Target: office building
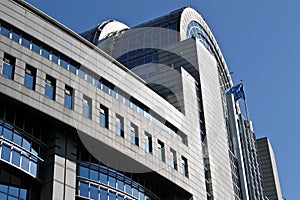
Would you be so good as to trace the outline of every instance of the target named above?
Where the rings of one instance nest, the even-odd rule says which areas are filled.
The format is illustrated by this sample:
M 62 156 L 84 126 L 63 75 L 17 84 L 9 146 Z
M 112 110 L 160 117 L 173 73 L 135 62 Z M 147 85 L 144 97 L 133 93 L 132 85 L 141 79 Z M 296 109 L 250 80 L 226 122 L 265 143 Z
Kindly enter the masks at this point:
M 18 0 L 2 0 L 0 4 L 0 59 L 2 60 L 0 82 L 0 199 L 65 199 L 138 200 L 264 199 L 257 159 L 254 134 L 249 119 L 242 116 L 236 96 L 225 91 L 234 85 L 222 54 L 212 33 L 200 14 L 190 7 L 179 9 L 161 17 L 131 28 L 124 24 L 114 20 L 102 22 L 94 28 L 81 34 L 76 33 L 24 1 Z
M 274 152 L 269 140 L 267 137 L 263 137 L 265 138 L 260 138 L 256 140 L 257 147 L 258 153 L 258 158 L 262 176 L 263 189 L 265 193 L 269 200 L 279 200 L 283 199 L 281 191 L 280 183 L 278 173 Z

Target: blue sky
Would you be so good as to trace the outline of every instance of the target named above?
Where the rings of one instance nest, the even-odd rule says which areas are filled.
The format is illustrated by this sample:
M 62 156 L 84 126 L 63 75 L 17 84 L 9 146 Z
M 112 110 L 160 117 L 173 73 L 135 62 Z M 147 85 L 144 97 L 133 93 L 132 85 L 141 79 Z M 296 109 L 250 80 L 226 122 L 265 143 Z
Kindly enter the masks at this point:
M 26 0 L 28 2 L 76 32 L 82 32 L 107 19 L 115 19 L 132 26 L 168 13 L 184 6 L 190 6 L 197 10 L 205 19 L 217 40 L 236 84 L 242 79 L 244 81 L 249 110 L 257 137 L 268 136 L 273 146 L 276 156 L 283 195 L 289 200 L 299 199 L 300 195 L 299 185 L 300 153 L 298 146 L 300 139 L 299 127 L 300 121 L 298 115 L 300 111 L 299 105 L 300 95 L 299 83 L 300 77 L 300 22 L 300 0 L 254 0 L 250 1 L 230 0 L 199 0 L 195 1 L 187 0 L 120 0 L 110 1 L 88 0 L 84 1 L 78 0 L 54 0 L 48 1 Z

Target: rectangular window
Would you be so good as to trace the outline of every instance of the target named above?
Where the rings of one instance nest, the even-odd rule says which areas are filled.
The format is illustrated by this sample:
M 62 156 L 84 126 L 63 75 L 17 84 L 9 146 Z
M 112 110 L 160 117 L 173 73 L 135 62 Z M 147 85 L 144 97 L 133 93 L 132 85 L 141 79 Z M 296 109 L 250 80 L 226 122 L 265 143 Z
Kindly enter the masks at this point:
M 188 177 L 188 164 L 187 159 L 183 156 L 181 156 L 181 164 L 182 174 L 187 177 Z
M 116 115 L 116 128 L 115 126 L 116 130 L 116 134 L 122 137 L 124 137 L 124 118 L 121 116 L 117 114 Z
M 152 153 L 152 137 L 149 133 L 145 133 L 145 151 L 148 153 Z
M 46 75 L 45 86 L 45 96 L 51 99 L 55 100 L 55 94 L 56 80 L 52 77 L 48 75 Z
M 159 140 L 158 141 L 158 148 L 157 146 L 158 150 L 157 148 L 158 152 L 158 159 L 164 162 L 165 162 L 165 156 L 164 143 Z
M 59 57 L 58 54 L 57 54 L 53 52 L 51 52 L 51 60 L 57 64 L 59 64 L 58 61 L 59 61 Z
M 139 146 L 138 130 L 138 127 L 132 123 L 131 124 L 130 133 L 131 143 L 135 145 Z
M 91 116 L 92 112 L 92 100 L 88 97 L 84 95 L 83 98 L 83 116 L 90 119 L 93 117 L 91 117 L 92 115 Z
M 22 41 L 22 45 L 27 48 L 30 49 L 31 44 L 31 40 L 29 38 L 22 36 L 21 41 Z
M 170 164 L 172 168 L 177 170 L 177 160 L 176 151 L 174 149 L 170 148 Z
M 36 74 L 36 69 L 31 66 L 27 64 L 26 63 L 25 73 L 24 82 L 24 86 L 30 89 L 35 90 Z
M 11 29 L 10 31 L 10 29 L 3 26 L 1 26 L 1 34 L 9 38 L 10 38 Z
M 100 126 L 107 128 L 108 128 L 108 108 L 102 105 L 100 105 Z
M 13 79 L 14 75 L 15 62 L 16 60 L 15 58 L 5 53 L 4 55 L 2 69 L 2 75 L 10 79 Z
M 65 85 L 64 100 L 64 106 L 70 109 L 73 109 L 73 88 L 72 88 L 69 86 Z

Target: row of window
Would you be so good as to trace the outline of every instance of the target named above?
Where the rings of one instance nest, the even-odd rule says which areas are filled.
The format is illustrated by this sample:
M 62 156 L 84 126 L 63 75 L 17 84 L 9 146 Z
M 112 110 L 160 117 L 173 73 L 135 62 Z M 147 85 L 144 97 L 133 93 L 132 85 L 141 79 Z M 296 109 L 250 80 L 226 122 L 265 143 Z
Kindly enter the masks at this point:
M 3 185 L 5 184 L 0 184 L 0 199 L 3 200 L 26 200 L 27 192 L 27 190 L 25 189 L 18 188 L 13 186 Z
M 99 78 L 93 77 L 92 73 L 88 73 L 79 69 L 80 64 L 68 58 L 62 54 L 45 45 L 41 42 L 17 29 L 6 23 L 0 21 L 0 33 L 5 36 L 25 47 L 46 58 L 57 64 L 76 75 L 82 78 L 88 82 L 94 85 L 113 97 L 130 107 L 142 115 L 156 124 L 174 137 L 178 140 L 186 144 L 186 136 L 182 136 L 175 132 L 176 128 L 171 128 L 160 121 L 154 117 L 147 111 L 148 109 L 142 107 L 138 101 L 134 102 L 114 90 L 112 84 L 105 80 Z M 11 56 L 7 55 L 10 59 L 3 62 L 2 74 L 8 78 L 13 79 L 14 73 L 15 60 Z M 36 70 L 31 71 L 29 66 L 26 75 L 28 75 L 26 83 L 26 86 L 34 90 L 35 76 Z M 55 83 L 48 81 L 47 90 L 47 94 L 45 95 L 54 100 L 55 90 Z M 71 100 L 72 102 L 71 96 L 66 96 L 68 104 L 65 102 L 66 107 L 72 107 Z
M 16 167 L 25 171 L 35 177 L 37 176 L 38 161 L 38 157 L 37 153 L 31 146 L 30 142 L 23 138 L 19 132 L 10 125 L 1 121 L 0 122 L 0 159 Z
M 142 186 L 134 182 L 129 178 L 124 175 L 104 166 L 90 163 L 83 162 L 79 165 L 79 169 L 78 171 L 79 175 L 78 180 L 78 195 L 92 199 L 107 200 L 109 195 L 109 199 L 113 198 L 114 199 L 122 199 L 131 200 L 135 199 L 144 200 L 150 200 L 151 195 L 146 192 Z
M 35 90 L 36 74 L 36 69 L 31 66 L 27 64 L 25 70 L 24 85 L 29 88 Z M 45 82 L 45 96 L 51 99 L 55 100 L 56 79 L 50 76 L 51 75 L 46 75 Z M 92 99 L 85 95 L 83 95 L 82 106 L 82 115 L 87 118 L 92 119 Z M 73 109 L 73 88 L 65 84 L 64 99 L 64 106 L 70 109 Z M 5 72 L 11 72 L 2 74 L 9 78 L 13 77 L 7 75 L 14 74 L 10 71 L 14 69 L 15 58 L 5 53 L 3 60 L 7 65 L 3 65 L 3 69 L 5 66 L 9 66 L 10 70 L 2 70 Z M 108 128 L 108 108 L 100 104 L 100 109 L 99 122 L 102 127 Z M 138 128 L 135 124 L 131 123 L 130 134 L 130 139 L 131 143 L 140 147 L 139 140 Z M 124 118 L 116 113 L 116 121 L 115 130 L 117 135 L 124 137 Z M 152 138 L 150 134 L 146 132 L 146 138 L 144 142 L 144 147 L 146 152 L 152 153 Z M 158 140 L 158 147 L 157 151 L 158 153 L 158 157 L 161 161 L 165 162 L 164 143 Z M 176 152 L 173 150 L 169 152 L 171 152 L 171 166 L 177 170 Z M 187 177 L 187 160 L 182 156 L 182 173 Z

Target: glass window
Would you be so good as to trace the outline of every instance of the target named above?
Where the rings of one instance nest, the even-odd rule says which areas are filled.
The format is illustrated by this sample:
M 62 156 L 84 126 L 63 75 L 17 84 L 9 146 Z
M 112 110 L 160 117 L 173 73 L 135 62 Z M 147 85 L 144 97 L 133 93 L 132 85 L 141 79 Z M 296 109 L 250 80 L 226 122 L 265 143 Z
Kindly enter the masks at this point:
M 70 64 L 69 65 L 69 71 L 70 71 L 74 74 L 76 74 L 77 69 L 74 65 Z
M 131 184 L 130 186 L 127 182 L 125 185 L 126 191 L 126 193 L 131 195 L 132 193 Z
M 14 164 L 14 165 L 19 167 L 20 165 L 20 152 L 15 149 L 13 149 L 12 154 L 12 164 Z
M 10 146 L 9 146 L 5 144 L 3 144 L 2 147 L 1 158 L 9 162 L 10 162 L 10 152 L 11 154 Z
M 115 188 L 116 186 L 116 178 L 115 177 L 109 176 L 109 185 Z
M 19 135 L 15 133 L 13 135 L 13 142 L 18 145 L 21 146 L 22 142 L 22 137 Z
M 139 197 L 139 193 L 137 188 L 133 187 L 133 196 L 137 198 Z
M 108 184 L 107 175 L 103 173 L 100 173 L 100 182 L 107 185 Z
M 93 77 L 91 75 L 87 74 L 86 75 L 86 79 L 89 83 L 93 84 Z
M 97 200 L 98 200 L 98 188 L 96 186 L 92 185 L 90 187 L 90 199 Z
M 35 177 L 37 174 L 37 163 L 35 161 L 31 161 L 30 164 L 30 174 L 34 175 Z
M 50 59 L 50 51 L 44 48 L 42 48 L 42 56 L 48 59 Z
M 170 151 L 170 165 L 172 168 L 177 170 L 177 164 L 176 151 L 171 148 Z
M 14 73 L 15 62 L 15 58 L 5 53 L 4 55 L 3 62 L 2 71 L 2 75 L 10 79 L 13 79 Z
M 145 133 L 146 138 L 145 139 L 145 151 L 148 153 L 152 153 L 152 138 L 150 134 L 149 133 Z
M 79 170 L 79 174 L 81 177 L 88 178 L 89 177 L 88 174 L 88 168 L 81 166 L 80 166 Z
M 98 172 L 92 169 L 90 169 L 90 179 L 95 181 L 98 182 L 99 180 L 98 174 L 100 174 Z
M 28 191 L 24 189 L 20 189 L 20 199 L 22 200 L 26 200 L 27 192 Z
M 123 132 L 124 128 L 124 118 L 117 114 L 116 115 L 116 127 L 115 125 L 116 129 L 116 134 L 122 137 L 124 137 L 124 130 Z
M 138 199 L 143 200 L 145 199 L 145 195 L 144 195 L 143 191 L 140 191 L 140 198 Z
M 107 93 L 109 93 L 109 87 L 104 84 L 102 84 L 102 90 Z
M 18 197 L 19 195 L 19 188 L 14 187 L 10 186 L 9 189 L 9 194 L 13 196 Z
M 28 140 L 23 139 L 22 147 L 28 151 L 30 151 L 31 144 L 27 141 Z
M 1 34 L 9 38 L 10 38 L 10 33 L 11 31 L 5 27 L 1 26 Z
M 51 56 L 51 60 L 55 63 L 58 64 L 59 57 L 56 53 L 52 52 Z
M 25 170 L 25 171 L 29 171 L 29 160 L 28 156 L 23 154 L 22 157 L 22 161 L 21 168 Z
M 27 48 L 30 49 L 30 45 L 31 43 L 30 39 L 28 39 L 24 37 L 22 37 L 22 45 Z
M 115 193 L 111 191 L 109 193 L 109 200 L 116 200 L 116 193 Z
M 118 200 L 124 200 L 124 196 L 123 196 L 119 194 L 118 195 Z
M 138 140 L 138 130 L 137 126 L 131 123 L 130 138 L 131 136 L 131 143 L 138 146 L 139 145 Z
M 19 43 L 20 35 L 21 34 L 19 34 L 14 31 L 12 33 L 12 40 L 18 43 Z
M 60 59 L 60 66 L 61 66 L 66 69 L 68 69 L 68 62 L 66 60 L 62 59 Z
M 70 109 L 74 108 L 73 107 L 73 88 L 69 87 L 70 86 L 65 85 L 65 89 L 64 100 L 64 106 Z
M 78 76 L 84 79 L 85 79 L 85 72 L 81 71 L 83 70 L 78 69 L 77 72 L 78 72 Z
M 103 127 L 108 128 L 108 108 L 102 105 L 100 105 L 100 125 Z
M 117 180 L 117 188 L 122 191 L 124 191 L 124 182 L 120 180 Z
M 10 129 L 6 128 L 3 129 L 3 134 L 4 138 L 5 138 L 10 141 L 12 141 L 12 131 Z
M 24 83 L 25 87 L 26 87 L 33 90 L 35 89 L 35 83 L 36 73 L 36 69 L 28 65 L 26 65 L 25 72 Z
M 89 197 L 88 193 L 89 187 L 88 189 L 88 184 L 83 182 L 80 182 L 80 187 L 79 188 L 80 192 L 80 196 L 87 197 L 88 198 Z
M 159 140 L 158 141 L 158 156 L 159 160 L 164 161 L 165 161 L 164 150 L 164 143 Z
M 33 42 L 32 43 L 32 48 L 31 46 L 32 50 L 32 51 L 37 52 L 35 53 L 40 54 L 41 47 L 39 47 L 41 46 Z
M 8 186 L 0 184 L 0 191 L 6 193 L 8 192 Z
M 100 200 L 107 200 L 108 198 L 108 193 L 106 189 L 100 188 Z
M 54 100 L 55 98 L 55 92 L 56 80 L 52 77 L 48 75 L 46 75 L 45 86 L 45 96 L 49 98 Z
M 84 95 L 83 98 L 83 116 L 87 118 L 90 118 L 91 120 L 91 99 Z
M 188 166 L 187 159 L 186 158 L 182 156 L 181 164 L 182 166 L 181 165 L 182 170 L 182 174 L 187 177 L 188 177 Z

